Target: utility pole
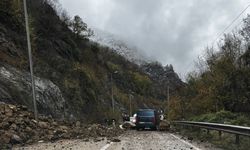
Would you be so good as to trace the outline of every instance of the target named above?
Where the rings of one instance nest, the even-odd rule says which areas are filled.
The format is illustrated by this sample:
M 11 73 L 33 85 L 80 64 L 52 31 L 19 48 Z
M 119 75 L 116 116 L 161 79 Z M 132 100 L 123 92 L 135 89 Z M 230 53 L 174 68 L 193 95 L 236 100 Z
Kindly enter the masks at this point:
M 29 58 L 30 72 L 31 78 L 32 92 L 33 102 L 34 108 L 34 112 L 35 120 L 38 120 L 37 106 L 36 102 L 35 87 L 35 83 L 33 73 L 33 69 L 32 54 L 31 46 L 30 37 L 29 24 L 28 19 L 27 4 L 26 0 L 23 0 L 24 7 L 25 21 L 26 28 L 27 40 L 28 50 Z
M 129 94 L 130 106 L 130 116 L 132 116 L 132 107 L 131 102 L 132 96 L 133 95 Z
M 111 91 L 112 105 L 112 110 L 114 114 L 114 103 L 113 90 L 113 76 L 112 78 L 113 74 L 112 76 L 113 73 L 111 73 Z
M 116 74 L 119 72 L 117 71 L 113 72 L 111 74 L 111 91 L 112 105 L 112 110 L 114 115 L 114 109 L 115 111 L 114 104 L 114 95 L 113 82 L 113 73 Z
M 168 81 L 167 90 L 167 94 L 168 108 L 168 120 L 170 120 L 170 103 L 169 90 L 169 83 Z

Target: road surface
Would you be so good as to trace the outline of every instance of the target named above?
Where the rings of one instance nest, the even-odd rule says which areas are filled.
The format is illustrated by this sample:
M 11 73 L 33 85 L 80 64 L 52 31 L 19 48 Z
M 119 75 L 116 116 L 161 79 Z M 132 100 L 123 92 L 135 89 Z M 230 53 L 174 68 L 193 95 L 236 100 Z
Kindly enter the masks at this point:
M 172 134 L 172 133 L 152 131 L 127 131 L 123 136 L 116 138 L 120 140 L 114 140 L 112 141 L 105 138 L 101 138 L 93 140 L 85 141 L 87 140 L 65 140 L 59 141 L 55 143 L 40 143 L 33 145 L 25 147 L 17 147 L 14 149 L 21 150 L 59 150 L 63 149 L 68 150 L 212 150 L 220 150 L 210 146 L 212 145 L 202 143 L 198 144 L 194 142 L 188 141 L 182 139 L 177 135 Z

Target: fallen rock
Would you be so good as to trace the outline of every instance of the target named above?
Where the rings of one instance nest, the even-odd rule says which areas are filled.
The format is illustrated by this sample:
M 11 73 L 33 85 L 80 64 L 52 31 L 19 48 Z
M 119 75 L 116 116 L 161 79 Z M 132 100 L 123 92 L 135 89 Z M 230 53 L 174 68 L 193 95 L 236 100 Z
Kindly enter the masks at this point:
M 10 143 L 15 144 L 21 144 L 23 140 L 17 135 L 13 134 L 15 135 L 12 135 Z
M 169 122 L 165 120 L 161 120 L 160 122 L 159 129 L 161 131 L 169 131 L 170 129 L 170 123 Z
M 49 128 L 48 127 L 48 124 L 45 122 L 39 121 L 38 124 L 39 127 L 45 129 Z
M 11 108 L 7 107 L 5 107 L 5 114 L 7 117 L 11 117 L 13 114 L 13 110 Z
M 0 143 L 9 143 L 11 139 L 11 134 L 9 133 L 5 133 L 1 135 L 0 138 Z M 0 146 L 0 148 L 1 148 L 1 147 Z
M 16 130 L 17 130 L 17 125 L 13 123 L 10 127 L 11 129 Z
M 25 129 L 26 132 L 31 132 L 32 130 L 28 125 Z
M 28 111 L 27 107 L 21 106 L 9 105 L 4 103 L 0 103 L 0 149 L 10 149 L 9 146 L 16 144 L 31 144 L 40 141 L 48 142 L 49 141 L 51 142 L 62 139 L 83 139 L 87 140 L 92 139 L 96 139 L 96 141 L 100 141 L 105 137 L 110 139 L 114 142 L 118 142 L 121 140 L 113 138 L 119 135 L 123 132 L 121 129 L 113 127 L 109 127 L 101 125 L 102 124 L 83 125 L 80 121 L 73 123 L 62 121 L 57 121 L 50 117 L 43 116 L 39 116 L 38 120 L 34 120 L 34 116 L 32 112 Z
M 59 130 L 62 130 L 67 131 L 68 129 L 68 127 L 66 126 L 59 126 Z
M 76 127 L 80 127 L 81 125 L 80 121 L 77 121 L 76 123 Z
M 0 128 L 4 129 L 8 129 L 10 125 L 9 122 L 3 122 L 1 123 L 0 124 Z
M 113 142 L 121 142 L 121 140 L 116 138 L 110 140 Z
M 193 139 L 193 137 L 188 137 L 188 140 L 192 141 Z

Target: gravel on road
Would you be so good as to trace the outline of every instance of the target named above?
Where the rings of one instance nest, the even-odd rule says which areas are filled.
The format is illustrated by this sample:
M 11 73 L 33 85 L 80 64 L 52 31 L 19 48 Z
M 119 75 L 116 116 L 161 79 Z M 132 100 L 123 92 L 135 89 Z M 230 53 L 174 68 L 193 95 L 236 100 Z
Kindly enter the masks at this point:
M 104 138 L 88 140 L 64 140 L 58 141 L 54 143 L 40 143 L 33 145 L 25 147 L 19 147 L 14 149 L 19 150 L 61 150 L 61 149 L 68 150 L 220 150 L 216 148 L 209 144 L 193 142 L 195 141 L 185 140 L 180 136 L 168 132 L 148 131 L 136 131 L 132 130 L 126 132 L 119 137 L 111 139 Z

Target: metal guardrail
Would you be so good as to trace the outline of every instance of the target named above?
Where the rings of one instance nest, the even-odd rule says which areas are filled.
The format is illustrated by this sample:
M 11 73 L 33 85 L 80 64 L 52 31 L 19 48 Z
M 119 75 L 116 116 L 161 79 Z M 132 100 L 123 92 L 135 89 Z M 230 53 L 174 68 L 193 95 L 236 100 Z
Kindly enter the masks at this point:
M 234 134 L 236 135 L 236 139 L 235 143 L 238 144 L 240 143 L 239 138 L 240 135 L 245 136 L 246 136 L 250 137 L 250 127 L 237 126 L 233 125 L 223 124 L 213 123 L 201 122 L 183 121 L 174 121 L 173 124 L 185 126 L 195 127 L 207 129 L 208 133 L 210 129 L 211 130 L 214 130 L 219 131 L 219 135 L 221 139 L 221 132 L 224 132 Z

